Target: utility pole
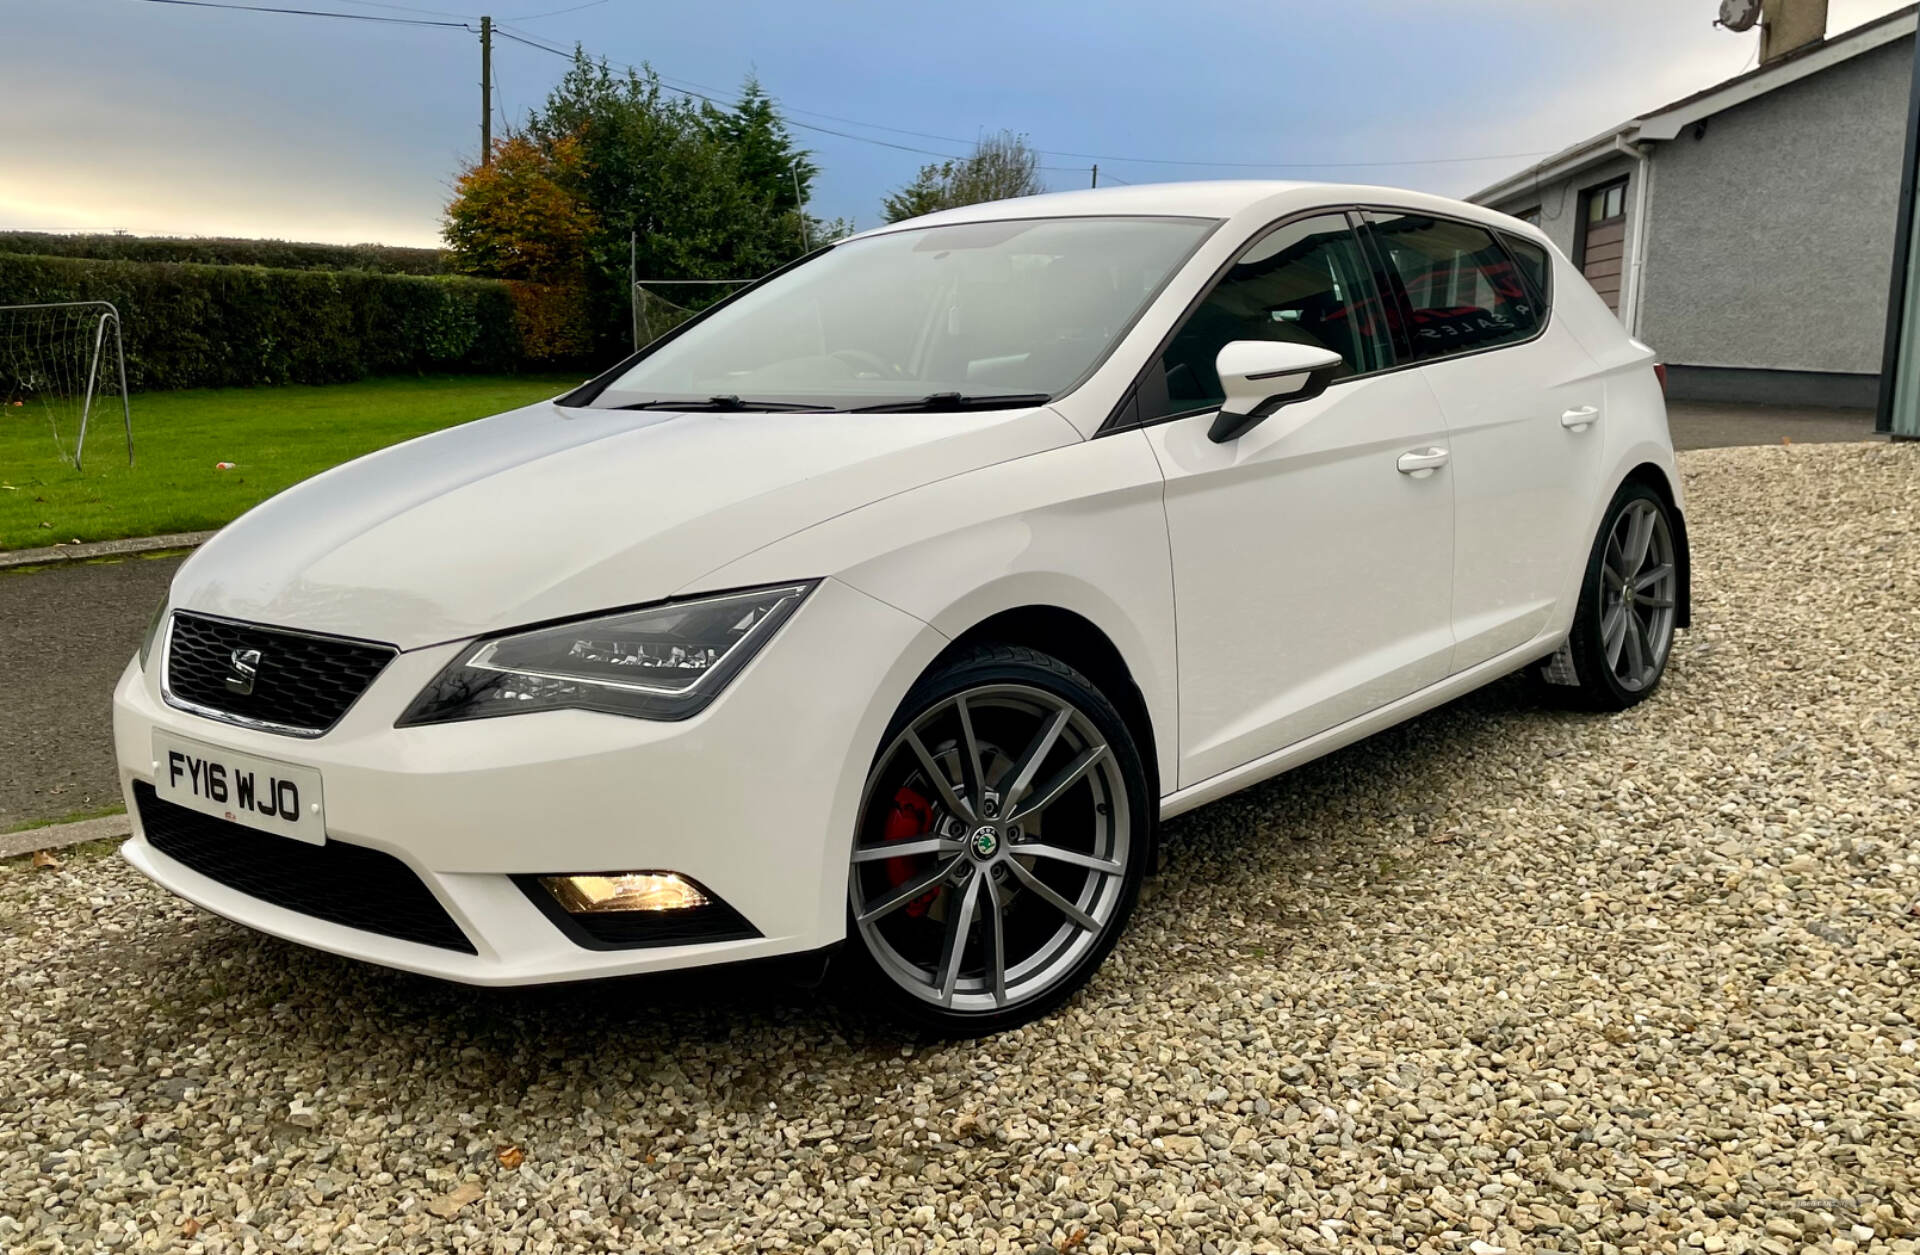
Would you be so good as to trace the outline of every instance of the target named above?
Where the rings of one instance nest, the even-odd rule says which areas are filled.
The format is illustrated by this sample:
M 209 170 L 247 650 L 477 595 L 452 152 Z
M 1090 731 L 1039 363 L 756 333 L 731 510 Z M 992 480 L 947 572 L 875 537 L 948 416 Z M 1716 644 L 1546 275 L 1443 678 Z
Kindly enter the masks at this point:
M 800 222 L 800 229 L 803 245 L 803 252 L 811 252 L 810 233 L 807 217 L 806 208 L 796 166 L 790 168 L 796 192 L 797 211 Z
M 1090 186 L 1097 189 L 1098 183 L 1098 167 L 1097 163 L 1092 166 L 1092 177 Z
M 482 97 L 482 146 L 481 165 L 486 166 L 491 164 L 491 63 L 492 21 L 490 16 L 482 16 L 480 20 L 481 63 L 482 75 L 481 87 Z

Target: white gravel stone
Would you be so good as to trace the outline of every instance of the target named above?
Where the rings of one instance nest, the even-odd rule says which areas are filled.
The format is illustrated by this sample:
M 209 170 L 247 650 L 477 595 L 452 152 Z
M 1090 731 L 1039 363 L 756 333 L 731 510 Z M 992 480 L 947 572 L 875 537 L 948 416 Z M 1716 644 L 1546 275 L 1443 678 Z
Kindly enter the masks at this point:
M 1855 445 L 1708 451 L 1684 456 L 1696 566 L 1694 621 L 1655 700 L 1615 718 L 1543 710 L 1513 681 L 1168 825 L 1166 857 L 1128 936 L 1088 992 L 1052 1019 L 982 1043 L 918 1045 L 829 1001 L 720 976 L 503 994 L 445 986 L 302 951 L 224 923 L 154 889 L 116 859 L 78 855 L 53 872 L 0 863 L 0 1250 L 30 1252 L 758 1250 L 905 1251 L 1498 1251 L 1915 1252 L 1920 1205 L 1920 446 Z

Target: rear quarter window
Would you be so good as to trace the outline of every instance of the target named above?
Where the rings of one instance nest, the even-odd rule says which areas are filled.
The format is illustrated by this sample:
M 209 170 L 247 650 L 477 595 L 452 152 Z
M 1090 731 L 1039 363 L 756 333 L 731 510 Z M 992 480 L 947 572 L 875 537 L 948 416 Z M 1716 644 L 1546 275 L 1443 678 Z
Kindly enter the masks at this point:
M 1532 288 L 1542 317 L 1546 316 L 1551 304 L 1550 278 L 1551 268 L 1549 256 L 1545 248 L 1529 239 L 1503 234 L 1502 238 Z

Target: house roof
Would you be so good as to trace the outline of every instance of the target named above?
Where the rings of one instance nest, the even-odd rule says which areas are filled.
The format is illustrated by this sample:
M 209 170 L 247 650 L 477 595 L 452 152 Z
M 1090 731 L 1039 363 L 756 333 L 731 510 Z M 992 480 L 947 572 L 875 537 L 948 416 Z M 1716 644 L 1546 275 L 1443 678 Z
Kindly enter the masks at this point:
M 1473 203 L 1492 204 L 1605 160 L 1637 143 L 1670 141 L 1694 123 L 1915 33 L 1918 4 L 1907 6 L 1869 22 L 1802 47 L 1769 64 L 1704 89 L 1653 110 L 1563 150 L 1466 198 Z

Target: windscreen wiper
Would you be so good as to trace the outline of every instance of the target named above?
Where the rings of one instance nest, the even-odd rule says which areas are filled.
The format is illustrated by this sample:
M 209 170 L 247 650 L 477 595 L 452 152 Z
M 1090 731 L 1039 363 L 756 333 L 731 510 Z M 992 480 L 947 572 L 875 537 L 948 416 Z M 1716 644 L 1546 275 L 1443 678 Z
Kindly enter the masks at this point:
M 644 401 L 612 407 L 623 410 L 666 410 L 698 412 L 820 412 L 828 408 L 817 404 L 766 400 L 744 399 L 736 395 L 716 395 L 705 399 L 661 400 Z
M 1016 408 L 1045 404 L 1052 400 L 1051 394 L 1037 393 L 968 395 L 956 391 L 936 393 L 914 400 L 889 402 L 857 407 L 847 412 L 853 413 L 872 412 L 938 412 L 986 409 Z

